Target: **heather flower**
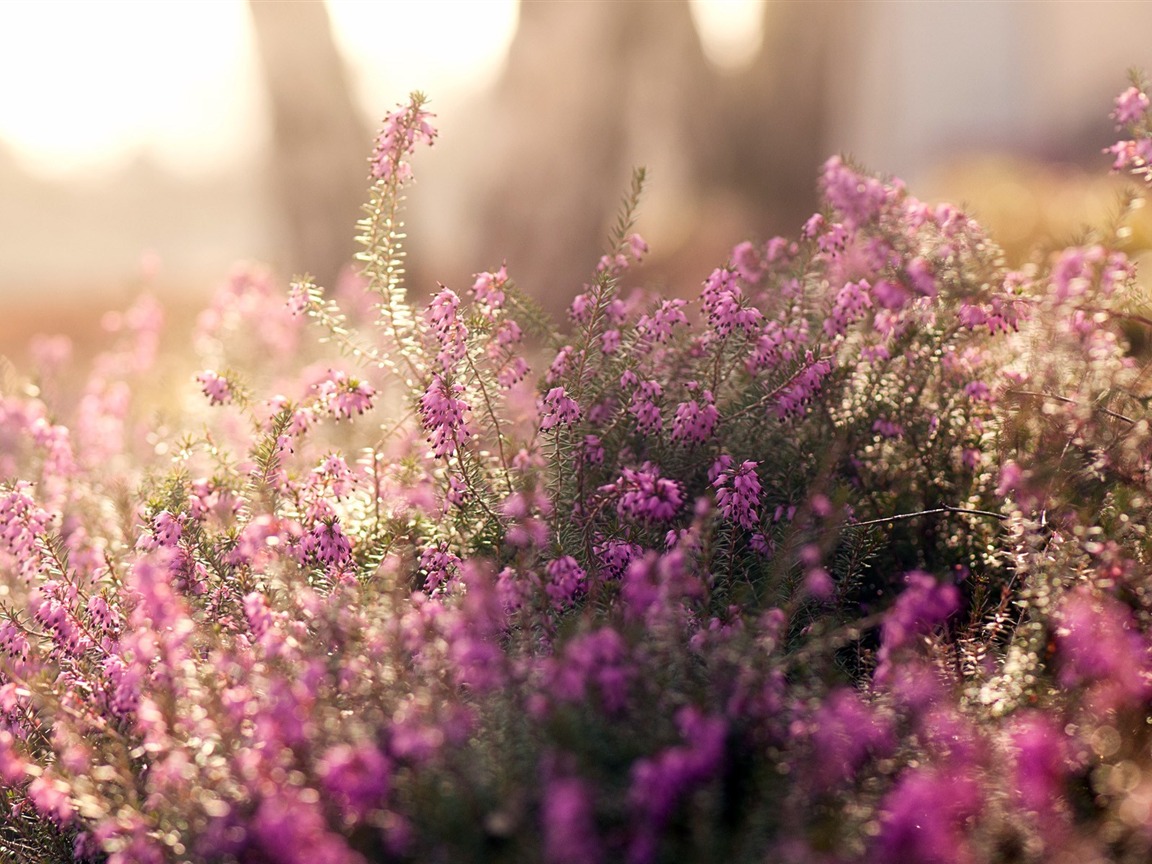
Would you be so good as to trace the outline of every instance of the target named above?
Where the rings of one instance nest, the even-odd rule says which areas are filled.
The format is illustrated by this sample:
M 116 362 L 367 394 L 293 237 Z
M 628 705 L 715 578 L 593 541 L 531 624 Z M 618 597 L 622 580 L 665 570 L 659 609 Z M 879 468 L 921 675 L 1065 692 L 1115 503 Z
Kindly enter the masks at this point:
M 754 335 L 761 323 L 764 315 L 756 307 L 748 304 L 738 283 L 736 273 L 731 270 L 720 268 L 713 272 L 705 282 L 700 298 L 702 310 L 706 315 L 710 324 L 718 335 L 725 337 L 737 330 L 743 331 L 746 335 Z
M 1143 702 L 1152 692 L 1152 681 L 1148 673 L 1150 654 L 1148 641 L 1138 628 L 1130 610 L 1116 599 L 1106 595 L 1095 596 L 1084 587 L 1072 591 L 1062 603 L 1057 616 L 1055 633 L 1058 653 L 1060 683 L 1067 688 L 1092 687 L 1089 700 L 1102 710 Z
M 389 791 L 391 766 L 386 756 L 376 747 L 365 744 L 353 747 L 347 744 L 337 744 L 326 751 L 319 761 L 318 772 L 326 791 L 339 803 L 342 811 L 358 821 L 365 819 L 372 810 L 380 806 Z
M 607 579 L 616 579 L 621 577 L 627 570 L 632 561 L 636 560 L 642 556 L 644 550 L 636 544 L 623 540 L 607 538 L 602 540 L 595 545 L 593 550 L 597 558 L 601 577 Z
M 606 711 L 611 714 L 619 713 L 626 704 L 629 687 L 636 671 L 630 665 L 627 642 L 613 628 L 603 628 L 577 636 L 565 645 L 563 655 L 556 664 L 551 683 L 551 693 L 562 701 L 579 702 L 586 700 L 589 687 L 594 686 Z
M 823 325 L 825 333 L 830 339 L 844 334 L 849 326 L 860 319 L 872 303 L 867 282 L 863 280 L 857 282 L 847 282 L 837 293 L 831 310 Z
M 627 238 L 628 247 L 633 260 L 639 263 L 642 259 L 649 251 L 649 247 L 646 241 L 638 234 L 632 233 Z
M 905 433 L 903 425 L 897 422 L 887 418 L 879 418 L 872 424 L 872 430 L 878 433 L 881 437 L 891 439 L 899 439 L 903 437 Z
M 569 307 L 568 314 L 571 320 L 576 324 L 583 325 L 587 323 L 595 306 L 595 300 L 592 294 L 588 292 L 584 292 L 573 298 Z
M 702 784 L 712 779 L 722 767 L 727 729 L 723 718 L 705 716 L 694 706 L 688 706 L 677 712 L 676 719 L 684 744 L 666 749 L 652 758 L 637 761 L 632 768 L 629 798 L 638 821 L 627 858 L 631 864 L 647 864 L 656 858 L 658 837 L 680 801 Z
M 754 284 L 758 282 L 763 274 L 764 264 L 756 247 L 750 242 L 745 241 L 739 244 L 732 250 L 731 257 L 734 266 L 742 279 L 749 284 Z
M 487 272 L 476 274 L 472 289 L 473 294 L 477 302 L 487 309 L 490 313 L 503 308 L 506 298 L 504 288 L 508 281 L 508 277 L 506 263 L 495 273 Z
M 468 329 L 458 318 L 459 297 L 448 288 L 443 288 L 432 300 L 426 312 L 426 320 L 438 347 L 436 359 L 442 370 L 447 374 L 467 353 L 466 341 L 468 336 Z
M 877 304 L 886 310 L 898 311 L 904 308 L 912 299 L 912 295 L 901 283 L 888 279 L 879 279 L 872 287 L 871 294 Z
M 943 583 L 930 574 L 920 571 L 912 571 L 905 575 L 905 588 L 885 617 L 882 634 L 882 646 L 890 652 L 897 650 L 911 641 L 914 636 L 927 632 L 943 621 L 955 611 L 959 603 L 959 593 L 954 585 Z
M 605 450 L 602 442 L 598 435 L 589 434 L 585 436 L 581 450 L 583 458 L 588 464 L 595 465 L 602 465 L 605 460 Z
M 361 414 L 372 408 L 375 391 L 367 382 L 349 376 L 342 371 L 330 370 L 328 374 L 316 387 L 317 403 L 320 408 L 337 420 L 351 418 L 353 414 Z
M 454 583 L 456 578 L 459 574 L 461 559 L 449 550 L 445 544 L 439 544 L 425 548 L 420 554 L 420 569 L 425 575 L 423 589 L 430 594 L 434 592 L 448 590 Z
M 423 98 L 415 93 L 408 106 L 400 106 L 385 117 L 383 128 L 376 139 L 374 151 L 370 160 L 371 176 L 379 181 L 404 183 L 410 176 L 410 167 L 403 161 L 404 157 L 413 153 L 417 144 L 422 142 L 431 145 L 438 134 L 429 122 L 433 115 L 423 109 Z
M 541 413 L 540 429 L 547 430 L 560 426 L 571 426 L 580 419 L 581 413 L 579 405 L 572 399 L 567 396 L 564 387 L 553 387 L 543 398 L 540 409 Z
M 1110 116 L 1115 120 L 1118 128 L 1136 124 L 1143 120 L 1148 111 L 1150 103 L 1147 95 L 1139 88 L 1132 85 L 1115 98 L 1115 109 Z
M 639 469 L 624 468 L 616 483 L 601 487 L 601 491 L 617 494 L 617 511 L 622 517 L 639 521 L 661 522 L 670 520 L 679 512 L 683 503 L 683 496 L 680 484 L 673 480 L 661 477 L 658 466 L 646 461 Z
M 657 402 L 663 396 L 663 389 L 659 382 L 652 380 L 638 382 L 631 398 L 628 411 L 635 418 L 637 431 L 645 435 L 653 434 L 661 430 L 663 423 L 660 409 Z
M 894 736 L 887 720 L 850 689 L 840 688 L 828 694 L 812 716 L 811 748 L 814 764 L 813 779 L 818 787 L 826 788 L 850 780 L 869 757 L 880 758 L 888 754 L 894 746 Z
M 604 860 L 604 853 L 598 838 L 594 809 L 594 793 L 587 783 L 577 778 L 551 778 L 545 787 L 542 809 L 545 863 L 550 864 L 598 864 Z
M 1024 807 L 1031 812 L 1043 814 L 1051 810 L 1060 799 L 1072 765 L 1068 739 L 1059 725 L 1039 711 L 1028 711 L 1015 718 L 1008 735 L 1008 743 L 1013 753 L 1014 789 Z
M 576 358 L 576 349 L 570 345 L 565 345 L 558 352 L 550 365 L 545 379 L 547 384 L 554 385 L 567 375 L 572 364 Z
M 758 506 L 760 499 L 761 487 L 755 471 L 758 463 L 747 459 L 734 471 L 725 470 L 717 475 L 712 485 L 716 487 L 716 502 L 725 519 L 748 530 L 754 530 L 759 524 Z
M 466 390 L 462 384 L 447 384 L 440 375 L 435 375 L 419 401 L 419 407 L 424 427 L 430 434 L 428 439 L 437 457 L 445 457 L 456 453 L 472 434 L 466 419 L 470 410 L 469 405 L 457 397 Z
M 615 329 L 609 329 L 602 334 L 600 338 L 600 348 L 602 353 L 607 356 L 613 355 L 619 350 L 621 341 L 621 334 L 619 330 Z
M 876 842 L 877 861 L 905 861 L 909 864 L 967 864 L 976 860 L 964 836 L 965 823 L 980 813 L 981 797 L 979 786 L 969 777 L 941 773 L 928 767 L 907 771 L 884 801 L 880 832 Z
M 912 289 L 921 296 L 934 297 L 937 292 L 937 282 L 930 265 L 924 258 L 919 256 L 910 260 L 905 267 L 905 275 Z
M 497 378 L 499 386 L 504 389 L 508 389 L 525 379 L 530 371 L 527 361 L 520 357 L 513 357 L 499 370 Z
M 585 587 L 587 575 L 572 556 L 563 556 L 548 562 L 545 568 L 546 579 L 545 590 L 548 596 L 557 608 L 563 608 L 572 604 L 577 596 Z
M 802 416 L 806 412 L 806 407 L 812 400 L 819 390 L 823 381 L 832 371 L 832 361 L 827 358 L 816 359 L 811 352 L 806 352 L 804 366 L 788 382 L 781 390 L 777 398 L 774 411 L 778 419 L 785 420 Z
M 763 325 L 756 342 L 745 364 L 748 371 L 753 374 L 761 371 L 770 370 L 784 362 L 790 362 L 798 357 L 802 346 L 808 342 L 808 334 L 806 326 L 802 323 L 785 325 L 771 319 Z
M 223 405 L 232 401 L 234 392 L 230 381 L 225 377 L 211 370 L 205 370 L 197 375 L 196 379 L 201 385 L 204 394 L 213 405 Z
M 672 441 L 689 445 L 705 443 L 711 438 L 719 418 L 719 412 L 714 403 L 714 398 L 710 390 L 704 390 L 699 401 L 695 399 L 677 404 L 672 426 L 671 435 Z
M 301 551 L 306 559 L 314 560 L 322 566 L 339 570 L 351 564 L 352 545 L 336 517 L 327 517 L 316 522 L 312 529 L 301 538 Z
M 839 157 L 833 157 L 825 162 L 820 183 L 821 191 L 825 199 L 849 225 L 863 225 L 873 221 L 879 216 L 890 194 L 879 180 L 865 176 L 853 170 Z M 806 236 L 814 236 L 820 226 L 810 228 L 806 227 Z
M 637 320 L 636 328 L 639 333 L 647 337 L 656 343 L 666 343 L 670 338 L 674 327 L 689 323 L 683 309 L 686 305 L 686 301 L 680 299 L 664 300 L 658 309 L 649 315 L 643 315 Z

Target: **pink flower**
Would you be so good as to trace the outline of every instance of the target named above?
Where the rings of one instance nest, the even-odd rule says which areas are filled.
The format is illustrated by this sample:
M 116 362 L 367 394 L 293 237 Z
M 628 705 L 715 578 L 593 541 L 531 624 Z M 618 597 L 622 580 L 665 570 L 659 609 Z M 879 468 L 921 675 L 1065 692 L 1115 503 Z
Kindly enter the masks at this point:
M 639 319 L 636 326 L 637 331 L 657 343 L 664 343 L 668 341 L 675 326 L 688 323 L 688 319 L 682 309 L 687 305 L 685 300 L 680 299 L 664 300 L 658 309 L 650 315 L 642 315 Z
M 605 860 L 597 832 L 595 816 L 595 794 L 588 784 L 577 778 L 558 778 L 550 780 L 545 788 L 542 809 L 544 844 L 544 860 L 549 864 L 597 864 Z
M 890 191 L 877 179 L 860 174 L 846 165 L 840 157 L 832 157 L 825 163 L 820 185 L 825 199 L 842 217 L 848 224 L 856 226 L 873 221 L 878 217 L 889 197 Z M 817 225 L 812 228 L 805 226 L 805 236 L 814 236 L 821 226 Z
M 564 387 L 554 387 L 548 391 L 541 403 L 541 417 L 540 428 L 545 431 L 558 426 L 571 426 L 579 420 L 581 415 L 580 407 L 574 400 L 567 396 Z
M 233 395 L 232 387 L 228 379 L 211 370 L 206 370 L 196 375 L 196 380 L 200 382 L 205 395 L 213 405 L 219 405 L 226 404 L 232 401 Z
M 444 288 L 434 296 L 425 313 L 425 319 L 432 331 L 433 336 L 438 344 L 437 361 L 445 372 L 449 371 L 465 356 L 468 328 L 458 319 L 457 312 L 460 302 L 459 297 L 450 289 Z
M 377 747 L 365 744 L 353 747 L 347 744 L 337 744 L 325 752 L 318 765 L 318 772 L 326 789 L 345 812 L 357 820 L 362 820 L 375 808 L 379 806 L 389 790 L 391 766 L 389 760 Z
M 600 488 L 604 492 L 613 492 L 618 495 L 617 512 L 623 517 L 637 520 L 658 522 L 671 520 L 682 507 L 683 497 L 680 485 L 675 481 L 660 477 L 659 468 L 647 461 L 638 469 L 624 468 L 617 482 Z
M 723 470 L 712 483 L 717 488 L 716 501 L 725 519 L 749 530 L 755 529 L 760 521 L 757 511 L 760 499 L 761 487 L 755 470 L 758 465 L 755 461 L 748 460 L 743 462 L 735 471 Z
M 1110 116 L 1115 120 L 1118 128 L 1138 123 L 1143 119 L 1148 110 L 1150 104 L 1148 96 L 1135 86 L 1131 86 L 1115 98 L 1115 109 Z
M 652 434 L 660 431 L 662 427 L 662 420 L 661 413 L 656 401 L 660 399 L 663 393 L 663 388 L 656 380 L 639 382 L 633 394 L 629 408 L 629 413 L 635 418 L 637 431 L 642 434 Z
M 460 384 L 448 385 L 440 375 L 435 375 L 428 388 L 418 401 L 424 428 L 430 433 L 429 440 L 437 457 L 444 457 L 454 453 L 472 436 L 466 419 L 470 409 L 467 403 L 457 397 L 464 392 L 464 386 Z
M 805 365 L 781 390 L 776 402 L 775 413 L 780 420 L 799 417 L 805 413 L 807 405 L 819 390 L 823 381 L 832 371 L 832 363 L 827 357 L 816 361 L 811 352 L 807 352 Z
M 864 279 L 857 282 L 847 282 L 836 294 L 829 314 L 823 325 L 826 335 L 830 338 L 843 335 L 849 326 L 861 318 L 867 309 L 871 308 L 872 302 L 869 292 L 869 285 Z
M 372 407 L 375 391 L 367 382 L 352 378 L 342 371 L 330 370 L 328 377 L 317 385 L 318 406 L 337 420 L 350 418 L 354 414 L 362 414 Z
M 374 179 L 402 183 L 410 177 L 410 167 L 403 161 L 405 156 L 413 153 L 417 144 L 422 142 L 431 146 L 438 132 L 428 122 L 434 115 L 422 109 L 423 99 L 415 94 L 408 105 L 399 107 L 385 117 L 383 128 L 376 139 L 375 148 L 370 161 L 371 175 Z
M 632 257 L 635 262 L 639 263 L 642 259 L 649 251 L 649 247 L 647 243 L 639 234 L 633 233 L 627 239 L 629 250 Z
M 719 336 L 726 337 L 736 330 L 740 330 L 749 335 L 754 334 L 761 323 L 764 315 L 754 306 L 747 305 L 741 288 L 737 283 L 736 273 L 730 269 L 720 268 L 713 272 L 705 282 L 701 295 L 701 308 L 707 316 L 710 324 Z
M 311 558 L 324 566 L 339 569 L 351 564 L 352 544 L 341 528 L 337 517 L 329 517 L 317 521 L 311 530 L 301 539 L 301 550 L 307 558 Z
M 672 424 L 671 438 L 675 442 L 687 444 L 702 444 L 711 438 L 719 418 L 719 412 L 715 405 L 711 391 L 705 390 L 701 395 L 701 401 L 692 400 L 678 404 Z
M 586 581 L 586 574 L 584 570 L 572 556 L 564 556 L 551 561 L 546 566 L 545 571 L 547 578 L 545 588 L 547 594 L 557 608 L 562 608 L 571 604 L 584 586 Z
M 506 298 L 504 287 L 508 280 L 506 263 L 495 273 L 487 272 L 476 274 L 472 289 L 476 301 L 492 311 L 503 308 Z

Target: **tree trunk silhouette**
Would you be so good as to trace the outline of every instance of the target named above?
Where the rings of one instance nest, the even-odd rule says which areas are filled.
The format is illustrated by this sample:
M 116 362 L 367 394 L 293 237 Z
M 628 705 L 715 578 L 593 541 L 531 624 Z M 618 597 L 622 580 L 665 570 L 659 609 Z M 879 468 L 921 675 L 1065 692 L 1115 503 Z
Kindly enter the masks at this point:
M 815 179 L 827 149 L 827 121 L 834 104 L 838 58 L 849 55 L 857 15 L 850 3 L 765 3 L 764 42 L 754 63 L 740 72 L 720 71 L 705 58 L 687 0 L 647 3 L 521 2 L 519 25 L 501 78 L 472 120 L 473 164 L 468 173 L 482 179 L 472 210 L 474 258 L 486 262 L 505 255 L 516 281 L 554 312 L 561 312 L 591 273 L 633 166 L 643 164 L 651 171 L 640 224 L 657 242 L 650 275 L 674 291 L 691 291 L 740 236 L 750 231 L 762 237 L 795 230 L 816 205 Z
M 332 286 L 355 251 L 355 225 L 366 190 L 366 160 L 372 138 L 355 108 L 343 62 L 334 41 L 326 5 L 321 2 L 273 2 L 249 0 L 273 122 L 270 166 L 271 182 L 284 226 L 283 262 L 295 274 L 310 273 L 323 285 Z

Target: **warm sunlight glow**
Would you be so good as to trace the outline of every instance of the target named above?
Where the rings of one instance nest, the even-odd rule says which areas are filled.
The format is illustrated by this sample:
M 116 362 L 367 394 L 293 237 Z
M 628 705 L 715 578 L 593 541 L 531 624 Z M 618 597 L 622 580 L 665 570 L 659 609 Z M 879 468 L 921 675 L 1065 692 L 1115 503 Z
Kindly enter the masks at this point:
M 115 167 L 144 150 L 168 168 L 191 173 L 246 159 L 260 146 L 267 132 L 250 14 L 243 0 L 82 3 L 84 2 L 0 2 L 0 139 L 29 168 L 41 174 L 62 175 Z M 457 90 L 482 86 L 494 76 L 515 30 L 516 0 L 446 0 L 442 2 L 365 2 L 333 0 L 329 4 L 336 37 L 345 54 L 366 113 L 374 118 L 414 89 L 423 89 L 441 99 Z
M 49 175 L 69 175 L 116 166 L 144 151 L 168 169 L 194 173 L 249 159 L 265 140 L 266 122 L 251 20 L 244 0 L 165 0 L 158 2 L 55 0 L 8 0 L 0 4 L 0 146 L 8 147 L 30 170 Z M 335 36 L 349 64 L 365 114 L 373 120 L 415 88 L 425 90 L 441 104 L 487 85 L 495 78 L 514 34 L 517 18 L 517 0 L 411 0 L 407 2 L 328 0 Z M 708 56 L 722 66 L 736 66 L 750 58 L 759 41 L 759 0 L 691 0 Z
M 420 2 L 368 2 L 364 0 L 327 0 L 336 38 L 358 83 L 361 105 L 373 122 L 413 90 L 423 90 L 441 104 L 448 98 L 481 89 L 494 81 L 514 35 L 517 19 L 517 0 L 424 0 Z
M 168 167 L 196 171 L 252 151 L 260 140 L 259 102 L 248 12 L 242 2 L 195 2 L 168 0 L 162 3 L 4 2 L 0 7 L 0 137 L 31 169 L 50 174 L 71 173 L 118 164 L 144 149 Z
M 736 69 L 749 63 L 755 55 L 760 45 L 762 36 L 762 23 L 761 18 L 765 4 L 764 0 L 690 0 L 691 8 L 706 56 L 717 66 L 728 69 Z

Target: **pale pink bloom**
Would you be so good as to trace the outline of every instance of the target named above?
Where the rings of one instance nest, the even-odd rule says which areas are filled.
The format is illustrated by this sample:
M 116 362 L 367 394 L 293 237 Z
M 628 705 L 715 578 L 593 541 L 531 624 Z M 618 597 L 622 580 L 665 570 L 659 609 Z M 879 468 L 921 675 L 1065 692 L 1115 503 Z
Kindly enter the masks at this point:
M 228 379 L 211 370 L 205 370 L 197 375 L 196 379 L 201 385 L 205 395 L 213 405 L 219 405 L 226 404 L 232 401 L 233 395 L 232 387 Z

